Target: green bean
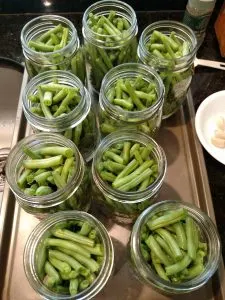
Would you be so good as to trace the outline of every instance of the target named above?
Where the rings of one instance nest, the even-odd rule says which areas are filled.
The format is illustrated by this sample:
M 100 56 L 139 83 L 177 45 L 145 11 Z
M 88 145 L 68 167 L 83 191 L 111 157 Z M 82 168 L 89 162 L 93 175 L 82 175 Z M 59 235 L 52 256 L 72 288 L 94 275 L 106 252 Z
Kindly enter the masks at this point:
M 73 140 L 76 145 L 79 145 L 80 144 L 80 140 L 82 132 L 82 131 L 83 126 L 81 122 L 80 124 L 78 124 L 74 130 L 74 135 Z
M 53 288 L 52 289 L 53 291 L 59 294 L 68 294 L 69 292 L 69 288 L 64 286 L 58 285 Z
M 78 287 L 79 283 L 78 279 L 72 279 L 71 278 L 69 287 L 70 295 L 72 296 L 77 294 L 78 292 Z
M 61 281 L 60 275 L 59 274 L 55 268 L 51 265 L 49 261 L 46 261 L 45 264 L 44 269 L 46 273 L 49 277 L 52 277 L 56 279 L 55 283 L 56 281 L 56 283 L 60 283 Z
M 70 256 L 60 251 L 56 250 L 49 250 L 49 254 L 50 260 L 51 262 L 51 259 L 56 259 L 66 263 L 72 268 L 76 271 L 85 276 L 89 274 L 89 270 L 84 267 L 76 260 Z M 69 273 L 71 270 L 69 271 L 62 271 L 60 272 Z
M 60 260 L 54 257 L 50 256 L 49 255 L 49 260 L 52 265 L 61 272 L 63 273 L 67 273 L 71 272 L 71 268 L 69 264 L 66 262 Z
M 181 208 L 167 213 L 167 214 L 154 220 L 151 220 L 147 222 L 147 226 L 148 226 L 150 230 L 153 230 L 170 225 L 178 222 L 179 221 L 184 220 L 186 217 L 187 213 L 185 209 Z
M 68 280 L 77 278 L 80 274 L 76 271 L 74 270 L 73 270 L 69 273 L 62 273 L 61 271 L 60 275 L 63 280 Z
M 37 88 L 40 101 L 42 111 L 44 115 L 47 119 L 52 119 L 53 117 L 51 112 L 48 106 L 45 105 L 44 100 L 44 96 L 42 90 L 40 86 L 37 87 L 39 88 Z
M 146 244 L 149 248 L 160 260 L 166 266 L 172 265 L 171 264 L 171 262 L 164 251 L 163 251 L 158 243 L 152 235 L 150 235 L 145 242 Z
M 154 236 L 156 240 L 161 247 L 173 261 L 175 260 L 175 256 L 174 253 L 169 246 L 169 244 L 159 235 L 155 235 L 157 236 Z
M 41 156 L 33 151 L 29 148 L 28 148 L 25 146 L 21 147 L 23 148 L 23 152 L 28 156 L 33 159 L 37 159 L 42 158 Z
M 96 230 L 94 229 L 92 229 L 89 233 L 88 237 L 90 237 L 88 238 L 94 240 L 96 238 L 97 234 Z M 89 244 L 89 246 L 90 246 L 90 245 Z
M 130 180 L 131 181 L 123 185 L 118 187 L 119 190 L 123 191 L 127 191 L 131 190 L 136 187 L 152 174 L 152 170 L 150 169 L 145 169 L 142 174 L 141 174 Z
M 44 185 L 48 177 L 51 176 L 52 172 L 51 171 L 47 171 L 45 172 L 44 172 L 38 175 L 35 175 L 33 179 L 40 185 Z
M 51 288 L 56 284 L 56 279 L 55 277 L 51 277 L 48 275 L 46 275 L 43 281 L 43 283 L 46 287 Z
M 54 114 L 54 117 L 58 117 L 59 116 L 63 113 L 66 112 L 66 109 L 69 104 L 70 106 L 70 104 L 72 100 L 75 96 L 75 93 L 73 91 L 69 90 L 67 95 L 66 96 L 62 101 L 58 109 Z
M 23 170 L 23 171 L 18 180 L 17 183 L 20 188 L 23 188 L 26 182 L 27 178 L 27 176 L 33 171 L 30 169 L 27 169 Z
M 48 186 L 39 186 L 35 192 L 35 195 L 38 196 L 42 196 L 50 194 L 53 192 L 52 188 Z
M 106 171 L 101 171 L 100 174 L 101 178 L 106 181 L 113 182 L 115 181 L 116 177 L 114 174 Z
M 54 96 L 53 99 L 53 103 L 58 103 L 64 99 L 68 93 L 68 92 L 67 88 L 63 88 L 57 92 Z
M 116 154 L 110 151 L 106 151 L 104 154 L 105 157 L 108 158 L 109 158 L 120 164 L 123 164 L 124 163 L 123 158 Z
M 194 234 L 195 236 L 194 227 L 194 222 L 192 218 L 191 217 L 187 217 L 186 220 L 186 229 L 187 243 L 187 247 L 188 255 L 194 260 L 196 257 L 197 250 L 196 247 L 195 242 L 194 238 L 195 240 Z
M 96 279 L 96 275 L 93 273 L 89 274 L 86 278 L 87 281 L 88 279 L 90 286 Z
M 139 175 L 140 175 L 145 171 L 151 166 L 151 162 L 150 161 L 146 161 L 134 171 L 128 175 L 122 178 L 117 179 L 119 178 L 117 176 L 116 180 L 112 183 L 112 185 L 114 188 L 119 188 L 124 185 L 137 178 L 135 177 Z M 149 169 L 147 173 L 144 173 L 149 175 L 153 172 Z M 141 180 L 141 177 L 140 178 Z M 142 183 L 142 180 L 141 181 Z
M 149 177 L 144 180 L 142 182 L 138 190 L 138 191 L 142 191 L 146 189 L 149 185 L 150 181 L 150 177 Z
M 155 255 L 150 256 L 152 257 L 152 262 L 155 269 L 159 276 L 163 279 L 167 281 L 169 281 L 169 279 L 166 274 L 166 273 L 160 263 L 157 263 L 157 260 L 155 259 Z
M 178 223 L 180 222 L 173 224 L 173 229 L 174 227 L 175 231 L 177 237 L 177 241 L 179 245 L 179 247 L 183 249 L 184 250 L 188 249 L 187 248 L 187 241 L 184 228 L 183 227 L 182 223 Z
M 83 244 L 89 246 L 94 247 L 94 242 L 93 240 L 89 238 L 73 232 L 66 229 L 55 229 L 57 230 L 53 231 L 53 235 L 59 238 L 73 241 L 83 245 Z
M 168 266 L 165 267 L 167 276 L 175 274 L 180 272 L 186 268 L 188 266 L 189 266 L 192 260 L 189 256 L 188 254 L 184 256 L 183 259 L 175 264 Z
M 72 250 L 86 257 L 90 258 L 91 254 L 87 249 L 86 246 L 81 246 L 77 244 L 70 241 L 59 239 L 50 238 L 46 239 L 46 245 L 50 246 L 61 247 L 67 249 Z
M 62 30 L 62 26 L 63 25 L 59 24 L 56 26 L 44 33 L 40 36 L 39 36 L 37 40 L 40 42 L 45 42 L 51 35 L 52 34 L 54 33 L 55 34 L 61 31 Z
M 79 284 L 79 290 L 81 291 L 86 289 L 90 284 L 88 280 L 86 279 L 84 280 L 82 280 Z
M 104 253 L 102 248 L 101 244 L 96 244 L 95 247 L 91 247 L 84 245 L 82 247 L 87 250 L 90 254 L 95 255 L 103 256 Z M 81 253 L 80 253 L 78 254 L 85 255 Z
M 62 155 L 58 155 L 53 157 L 48 158 L 29 160 L 24 160 L 23 162 L 23 166 L 28 169 L 46 168 L 48 168 L 58 166 L 62 164 L 63 162 L 63 157 Z
M 173 237 L 171 233 L 164 229 L 160 228 L 155 231 L 165 240 L 168 245 L 170 249 L 173 253 L 176 260 L 180 260 L 183 256 L 183 255 L 176 241 Z
M 42 84 L 41 86 L 41 90 L 46 91 L 54 92 L 58 92 L 62 90 L 62 89 L 66 89 L 67 91 L 71 91 L 75 93 L 76 93 L 80 90 L 79 89 L 78 87 L 73 87 L 75 86 L 72 87 L 68 85 L 56 83 L 51 82 L 51 83 L 46 84 Z
M 66 254 L 71 256 L 87 268 L 91 270 L 91 272 L 95 272 L 99 271 L 100 267 L 100 266 L 94 259 L 90 258 L 88 258 L 82 255 L 70 250 L 62 248 L 59 248 L 60 251 Z
M 58 188 L 60 189 L 65 187 L 66 185 L 66 183 L 62 177 L 57 171 L 53 171 L 52 173 L 55 184 L 57 187 Z
M 79 230 L 79 235 L 83 236 L 87 236 L 91 230 L 91 227 L 89 223 L 88 222 L 84 222 L 81 227 L 80 232 Z
M 115 182 L 117 179 L 117 181 L 121 178 L 123 178 L 127 176 L 135 170 L 138 166 L 138 161 L 137 163 L 136 159 L 134 159 L 121 171 L 122 172 L 118 174 L 118 177 L 117 175 Z
M 108 161 L 104 161 L 102 167 L 106 169 L 111 172 L 116 173 L 121 172 L 125 167 L 126 166 L 112 161 L 110 160 L 106 160 Z M 124 157 L 123 158 L 124 160 Z
M 67 158 L 64 164 L 62 171 L 61 176 L 66 183 L 69 174 L 69 170 L 72 165 L 74 161 L 74 158 L 72 157 L 68 158 Z
M 46 91 L 44 94 L 43 99 L 43 103 L 47 106 L 51 106 L 52 102 L 53 94 L 52 92 Z

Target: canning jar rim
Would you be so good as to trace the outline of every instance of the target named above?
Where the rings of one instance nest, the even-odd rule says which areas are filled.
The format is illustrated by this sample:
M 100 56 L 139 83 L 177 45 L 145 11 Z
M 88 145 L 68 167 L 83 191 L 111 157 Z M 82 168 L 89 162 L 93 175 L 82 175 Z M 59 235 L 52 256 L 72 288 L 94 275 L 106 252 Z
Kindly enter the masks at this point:
M 62 16 L 58 15 L 42 15 L 32 19 L 28 22 L 26 23 L 22 29 L 20 37 L 23 50 L 25 56 L 28 55 L 30 60 L 30 56 L 32 57 L 35 55 L 40 54 L 46 56 L 46 57 L 51 56 L 55 54 L 60 54 L 65 52 L 69 49 L 74 46 L 75 48 L 73 52 L 79 48 L 79 44 L 80 44 L 76 28 L 70 20 Z M 44 21 L 57 21 L 66 23 L 69 27 L 69 29 L 71 32 L 71 39 L 67 45 L 61 49 L 53 51 L 54 52 L 45 53 L 47 52 L 36 51 L 28 47 L 28 42 L 25 38 L 26 32 L 29 28 L 32 25 L 39 21 Z
M 142 272 L 140 275 L 145 282 L 155 287 L 163 290 L 169 293 L 184 293 L 196 290 L 197 289 L 204 285 L 215 272 L 218 267 L 221 251 L 221 245 L 219 237 L 217 231 L 216 227 L 210 217 L 202 211 L 196 206 L 192 204 L 186 202 L 175 200 L 164 200 L 150 206 L 141 213 L 137 219 L 133 227 L 131 232 L 130 239 L 131 262 L 135 264 L 135 268 Z M 188 210 L 188 211 L 198 224 L 201 224 L 201 231 L 204 231 L 204 236 L 208 235 L 210 243 L 212 239 L 211 248 L 213 244 L 213 250 L 211 254 L 214 255 L 213 261 L 208 261 L 203 272 L 198 276 L 188 281 L 178 284 L 169 282 L 162 279 L 153 271 L 152 271 L 150 266 L 147 266 L 146 262 L 143 257 L 141 253 L 140 244 L 140 233 L 141 227 L 149 217 L 149 216 L 156 209 L 164 206 L 167 205 L 182 207 Z M 215 250 L 218 252 L 215 254 Z M 210 247 L 208 242 L 209 249 Z
M 93 159 L 92 166 L 92 177 L 94 182 L 103 194 L 110 198 L 111 200 L 125 204 L 133 204 L 142 202 L 146 200 L 155 195 L 156 192 L 158 191 L 162 184 L 165 176 L 167 167 L 167 163 L 166 156 L 162 148 L 155 140 L 144 133 L 133 129 L 122 129 L 122 130 L 111 133 L 104 138 L 101 142 L 97 150 Z M 101 178 L 97 169 L 97 165 L 100 160 L 100 158 L 104 151 L 117 142 L 128 141 L 126 140 L 130 140 L 147 145 L 148 144 L 153 145 L 154 156 L 157 161 L 160 172 L 156 180 L 146 189 L 142 191 L 130 192 L 125 192 L 115 189 L 114 189 Z
M 33 134 L 26 137 L 18 142 L 11 150 L 8 156 L 6 163 L 6 179 L 11 189 L 19 201 L 32 207 L 39 208 L 45 208 L 54 206 L 64 202 L 67 199 L 73 195 L 79 187 L 81 183 L 84 176 L 84 161 L 76 145 L 71 141 L 65 137 L 59 134 L 53 133 L 44 133 L 40 132 L 42 133 Z M 41 144 L 48 144 L 52 145 L 57 144 L 63 145 L 73 149 L 74 154 L 76 163 L 75 166 L 76 169 L 74 173 L 71 177 L 69 182 L 62 188 L 50 194 L 42 196 L 33 196 L 27 195 L 19 188 L 17 184 L 17 180 L 18 174 L 14 174 L 17 172 L 16 167 L 22 160 L 28 156 L 23 153 L 22 147 L 29 144 L 29 143 L 37 142 L 32 146 L 39 146 L 34 148 L 39 148 Z M 62 197 L 64 194 L 68 195 L 64 198 Z M 13 168 L 14 175 L 11 174 Z
M 174 60 L 172 59 L 162 59 L 157 57 L 151 53 L 146 49 L 146 38 L 148 38 L 152 35 L 148 32 L 150 31 L 151 32 L 161 26 L 165 27 L 168 31 L 173 31 L 173 29 L 183 30 L 183 32 L 187 33 L 191 38 L 192 49 L 191 50 L 188 54 L 178 58 L 176 58 L 176 64 L 174 68 L 172 69 L 177 70 L 184 68 L 188 63 L 193 62 L 197 49 L 197 40 L 195 35 L 192 29 L 186 25 L 180 22 L 171 20 L 160 20 L 162 21 L 157 21 L 152 23 L 145 28 L 142 33 L 140 37 L 138 47 L 138 51 L 137 49 L 138 56 L 143 63 L 146 58 L 153 59 L 155 59 L 159 64 L 159 68 L 163 67 L 167 68 L 164 65 L 160 66 L 160 62 L 168 63 L 169 62 Z
M 33 229 L 28 238 L 24 249 L 23 258 L 23 263 L 26 276 L 30 284 L 34 289 L 38 293 L 45 297 L 50 297 L 47 299 L 59 299 L 70 300 L 75 299 L 84 300 L 93 298 L 105 285 L 111 275 L 113 269 L 114 259 L 114 249 L 111 238 L 108 233 L 104 225 L 95 217 L 87 212 L 79 211 L 73 210 L 75 211 L 64 211 L 58 212 L 50 216 L 43 220 Z M 93 283 L 85 290 L 75 296 L 71 296 L 67 295 L 63 296 L 58 294 L 50 291 L 46 288 L 42 284 L 38 277 L 34 267 L 35 251 L 39 242 L 43 236 L 46 231 L 59 222 L 62 222 L 66 220 L 70 220 L 72 219 L 81 220 L 85 220 L 91 223 L 97 230 L 101 237 L 102 242 L 104 245 L 104 249 L 106 253 L 103 265 L 97 277 Z
M 131 124 L 134 123 L 139 123 L 134 119 L 134 121 L 123 120 L 120 116 L 122 114 L 127 118 L 141 118 L 140 123 L 148 119 L 153 115 L 162 104 L 164 100 L 165 90 L 164 84 L 163 84 L 162 80 L 156 71 L 150 66 L 139 63 L 126 63 L 116 66 L 107 72 L 102 81 L 100 92 L 99 101 L 99 105 L 116 120 L 123 122 L 127 122 Z M 134 77 L 139 75 L 141 71 L 146 73 L 146 77 L 150 75 L 154 77 L 151 81 L 157 81 L 157 100 L 154 104 L 147 108 L 143 110 L 133 111 L 128 111 L 121 109 L 118 106 L 111 104 L 106 95 L 108 90 L 115 81 L 121 78 L 121 75 L 125 76 L 126 74 L 129 78 L 129 74 Z
M 61 132 L 67 129 L 76 127 L 79 124 L 85 119 L 90 111 L 91 107 L 91 99 L 90 95 L 88 91 L 79 78 L 73 74 L 67 71 L 59 70 L 50 70 L 41 73 L 32 78 L 28 83 L 23 91 L 22 96 L 22 102 L 24 111 L 27 118 L 31 125 L 39 130 L 51 132 Z M 30 109 L 28 97 L 30 93 L 36 91 L 38 85 L 48 82 L 49 80 L 54 78 L 57 78 L 63 80 L 69 80 L 70 82 L 69 86 L 78 87 L 81 96 L 81 100 L 77 106 L 70 112 L 64 116 L 60 116 L 52 119 L 48 119 L 44 117 L 34 114 Z M 55 128 L 53 124 L 58 126 Z M 71 82 L 75 83 L 72 86 Z
M 82 29 L 83 37 L 89 41 L 97 46 L 101 46 L 103 48 L 115 49 L 121 47 L 129 41 L 132 37 L 136 36 L 137 32 L 138 32 L 138 28 L 136 15 L 134 10 L 130 5 L 123 1 L 115 0 L 102 0 L 94 3 L 88 7 L 85 11 L 83 15 L 82 22 Z M 100 39 L 103 37 L 112 37 L 116 35 L 108 35 L 100 34 L 95 32 L 89 27 L 87 22 L 89 14 L 90 13 L 99 6 L 104 8 L 106 5 L 115 7 L 115 10 L 117 13 L 116 8 L 121 8 L 125 9 L 130 15 L 130 23 L 131 25 L 128 30 L 125 30 L 128 34 L 126 38 L 124 38 L 124 43 L 117 45 L 117 44 L 116 40 L 114 46 L 106 47 L 105 42 Z

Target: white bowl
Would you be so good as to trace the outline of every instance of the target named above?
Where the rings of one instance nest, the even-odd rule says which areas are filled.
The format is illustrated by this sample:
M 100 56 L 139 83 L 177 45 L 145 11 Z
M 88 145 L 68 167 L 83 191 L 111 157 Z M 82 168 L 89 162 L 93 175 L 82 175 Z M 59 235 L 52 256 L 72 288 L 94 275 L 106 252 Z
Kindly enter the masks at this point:
M 214 93 L 209 96 L 202 102 L 197 111 L 195 119 L 195 126 L 198 137 L 201 143 L 206 150 L 211 155 L 217 160 L 225 165 L 225 149 L 219 148 L 215 146 L 211 143 L 211 139 L 214 134 L 216 127 L 216 118 L 220 116 L 225 117 L 225 90 Z

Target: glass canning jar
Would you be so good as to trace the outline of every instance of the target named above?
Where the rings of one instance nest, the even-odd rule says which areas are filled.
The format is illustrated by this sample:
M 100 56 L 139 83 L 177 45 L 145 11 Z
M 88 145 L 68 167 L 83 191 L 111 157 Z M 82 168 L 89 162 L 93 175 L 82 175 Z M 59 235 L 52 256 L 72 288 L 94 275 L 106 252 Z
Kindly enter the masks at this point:
M 66 211 L 53 214 L 38 224 L 31 233 L 26 243 L 23 257 L 25 273 L 30 284 L 35 291 L 45 299 L 54 300 L 87 300 L 92 298 L 98 294 L 103 289 L 110 277 L 113 269 L 114 261 L 114 251 L 111 239 L 106 229 L 102 223 L 93 216 L 85 212 L 73 211 Z M 51 291 L 44 286 L 37 274 L 37 258 L 39 247 L 41 247 L 44 240 L 51 235 L 51 230 L 54 226 L 62 224 L 68 221 L 76 221 L 74 220 L 87 222 L 96 229 L 104 248 L 104 260 L 99 274 L 91 286 L 83 291 L 74 296 L 59 294 Z
M 162 80 L 155 70 L 145 65 L 136 63 L 126 63 L 113 68 L 105 76 L 102 82 L 99 98 L 99 114 L 100 130 L 102 135 L 106 135 L 114 131 L 119 130 L 122 128 L 131 129 L 135 129 L 143 132 L 151 136 L 155 136 L 161 124 L 163 103 L 164 97 L 164 86 Z M 134 79 L 140 76 L 148 83 L 155 83 L 156 87 L 157 98 L 153 105 L 143 110 L 135 111 L 128 111 L 123 109 L 116 105 L 113 105 L 107 97 L 109 91 L 119 79 L 125 79 L 130 78 Z
M 70 21 L 64 17 L 56 15 L 44 15 L 35 18 L 30 21 L 26 23 L 21 32 L 21 42 L 25 59 L 25 63 L 28 74 L 30 78 L 31 78 L 42 72 L 50 70 L 66 70 L 70 71 L 79 77 L 83 83 L 85 83 L 86 75 L 86 69 L 82 46 L 80 48 L 80 44 L 76 29 L 71 21 Z M 52 29 L 59 24 L 69 29 L 69 41 L 67 45 L 60 50 L 56 50 L 52 52 L 42 52 L 36 51 L 28 46 L 30 41 L 37 39 L 41 35 L 46 32 Z
M 90 161 L 99 142 L 100 136 L 95 110 L 89 93 L 77 76 L 74 75 L 66 71 L 47 71 L 40 74 L 31 79 L 24 89 L 22 98 L 23 104 L 23 110 L 28 121 L 32 126 L 34 131 L 51 132 L 62 134 L 73 141 L 77 146 L 86 161 Z M 57 80 L 59 84 L 62 84 L 79 88 L 81 99 L 79 103 L 71 112 L 55 118 L 50 119 L 34 114 L 31 109 L 34 104 L 29 99 L 29 95 L 34 95 L 38 93 L 37 87 L 43 84 L 47 84 L 55 80 Z M 80 132 L 78 139 L 76 135 L 76 131 Z
M 74 143 L 68 139 L 60 135 L 51 133 L 39 133 L 27 137 L 18 142 L 14 148 L 10 152 L 6 164 L 6 178 L 9 185 L 14 194 L 16 199 L 21 207 L 27 212 L 36 216 L 42 218 L 51 213 L 62 210 L 82 210 L 87 211 L 90 206 L 90 196 L 88 193 L 90 182 L 88 173 L 81 155 Z M 24 193 L 19 187 L 17 183 L 19 177 L 23 169 L 22 164 L 25 159 L 27 159 L 27 155 L 23 151 L 23 147 L 26 147 L 32 150 L 36 150 L 44 146 L 54 146 L 54 145 L 66 147 L 73 149 L 76 163 L 75 166 L 76 170 L 70 180 L 66 185 L 66 186 L 50 194 L 43 196 L 31 196 Z
M 88 62 L 89 78 L 93 88 L 98 92 L 99 92 L 102 80 L 105 74 L 113 67 L 120 64 L 128 62 L 137 62 L 137 41 L 136 37 L 138 30 L 136 14 L 133 9 L 129 5 L 122 1 L 103 0 L 105 1 L 99 1 L 88 7 L 83 16 L 82 25 L 83 25 L 82 30 L 84 40 L 86 57 Z M 111 11 L 115 11 L 116 15 L 127 20 L 130 26 L 125 32 L 127 34 L 106 35 L 97 33 L 91 29 L 88 20 L 91 13 L 98 16 L 107 16 Z M 110 42 L 106 41 L 109 37 Z
M 103 139 L 98 148 L 93 159 L 92 166 L 92 198 L 98 205 L 100 210 L 106 215 L 113 218 L 116 222 L 123 223 L 132 223 L 143 210 L 156 201 L 165 176 L 167 164 L 165 154 L 163 150 L 152 138 L 141 132 L 137 132 L 136 130 L 120 130 L 108 135 Z M 99 176 L 98 167 L 101 160 L 103 153 L 114 144 L 126 142 L 124 141 L 130 141 L 144 145 L 152 145 L 152 150 L 151 154 L 158 164 L 158 176 L 152 184 L 142 191 L 128 192 L 124 192 L 113 188 Z
M 197 41 L 194 32 L 187 26 L 179 22 L 166 20 L 167 21 L 160 21 L 153 23 L 147 27 L 145 29 L 142 33 L 139 41 L 138 50 L 138 55 L 141 62 L 155 68 L 159 73 L 165 85 L 165 99 L 163 109 L 163 119 L 171 116 L 179 109 L 186 97 L 191 82 L 194 69 L 194 61 L 197 49 Z M 178 40 L 183 41 L 181 42 L 187 41 L 189 45 L 189 52 L 187 55 L 174 59 L 176 60 L 159 58 L 148 51 L 147 45 L 154 30 L 156 30 L 168 36 L 169 36 L 171 32 L 174 32 Z
M 148 285 L 158 290 L 163 293 L 170 294 L 180 294 L 192 292 L 205 284 L 212 276 L 218 268 L 221 252 L 221 246 L 219 237 L 215 226 L 211 219 L 203 212 L 198 208 L 192 204 L 181 202 L 174 200 L 167 200 L 155 204 L 148 208 L 139 216 L 134 225 L 131 233 L 129 246 L 130 256 L 130 264 L 135 276 L 143 283 Z M 208 253 L 204 271 L 198 276 L 188 281 L 176 284 L 164 280 L 159 277 L 151 267 L 151 266 L 146 263 L 141 253 L 140 244 L 140 234 L 142 227 L 147 221 L 149 218 L 157 213 L 178 208 L 185 208 L 198 226 L 200 231 L 201 238 L 208 244 Z

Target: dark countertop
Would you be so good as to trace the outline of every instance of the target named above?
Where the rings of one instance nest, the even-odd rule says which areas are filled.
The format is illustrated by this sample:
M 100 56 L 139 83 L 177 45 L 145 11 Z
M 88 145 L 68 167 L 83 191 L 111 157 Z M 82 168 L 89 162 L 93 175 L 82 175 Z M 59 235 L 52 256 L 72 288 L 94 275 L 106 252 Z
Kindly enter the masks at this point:
M 39 14 L 23 14 L 3 15 L 0 15 L 0 34 L 1 40 L 0 55 L 14 59 L 20 62 L 23 61 L 23 57 L 20 44 L 20 32 L 25 23 Z M 225 205 L 224 201 L 225 187 L 225 167 L 204 151 L 205 160 L 208 173 L 209 181 L 216 215 L 217 223 L 223 246 L 223 253 L 225 258 L 225 228 L 223 224 L 225 217 Z M 193 97 L 195 104 L 195 108 L 209 95 L 217 91 L 224 89 L 225 79 L 225 72 L 202 67 L 198 67 L 191 86 Z M 215 35 L 213 25 L 217 14 L 214 14 L 209 25 L 204 43 L 198 52 L 198 58 L 225 61 L 220 55 L 217 41 Z M 183 16 L 183 12 L 181 11 L 172 12 L 168 11 L 162 12 L 141 12 L 137 13 L 139 28 L 139 33 L 143 30 L 145 26 L 157 20 L 168 19 L 172 19 L 181 20 Z M 81 25 L 82 13 L 77 13 L 67 14 L 67 13 L 63 15 L 70 19 L 75 25 L 78 30 L 79 36 L 81 36 Z

